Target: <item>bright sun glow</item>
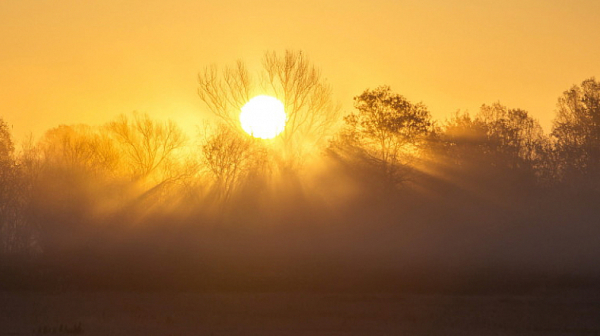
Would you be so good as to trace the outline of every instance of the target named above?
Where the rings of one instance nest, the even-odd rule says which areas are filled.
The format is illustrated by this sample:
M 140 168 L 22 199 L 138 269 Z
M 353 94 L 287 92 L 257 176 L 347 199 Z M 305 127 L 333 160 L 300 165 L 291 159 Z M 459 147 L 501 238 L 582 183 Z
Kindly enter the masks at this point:
M 260 95 L 249 100 L 241 109 L 240 120 L 243 130 L 254 137 L 265 139 L 270 139 L 275 137 L 284 130 L 286 122 L 286 116 L 283 103 L 276 98 L 264 95 Z

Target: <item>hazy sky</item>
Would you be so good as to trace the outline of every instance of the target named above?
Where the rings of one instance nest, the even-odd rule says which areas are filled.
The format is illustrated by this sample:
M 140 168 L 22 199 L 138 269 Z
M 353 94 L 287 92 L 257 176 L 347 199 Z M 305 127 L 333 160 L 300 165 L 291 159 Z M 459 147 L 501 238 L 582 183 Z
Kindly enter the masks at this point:
M 197 94 L 196 76 L 199 70 L 212 63 L 227 65 L 239 58 L 257 66 L 265 50 L 301 49 L 306 52 L 332 85 L 337 99 L 350 111 L 353 97 L 365 89 L 385 84 L 412 101 L 423 101 L 440 121 L 457 109 L 476 111 L 481 104 L 499 101 L 509 106 L 527 109 L 548 130 L 558 96 L 572 85 L 592 76 L 600 76 L 600 1 L 594 0 L 481 0 L 477 1 L 405 0 L 338 1 L 316 0 L 257 0 L 253 1 L 197 0 L 154 1 L 150 0 L 1 0 L 0 5 L 0 116 L 14 126 L 14 132 L 18 139 L 31 130 L 37 137 L 47 129 L 62 123 L 102 124 L 120 114 L 138 110 L 157 117 L 170 117 L 188 126 L 199 123 L 207 114 Z

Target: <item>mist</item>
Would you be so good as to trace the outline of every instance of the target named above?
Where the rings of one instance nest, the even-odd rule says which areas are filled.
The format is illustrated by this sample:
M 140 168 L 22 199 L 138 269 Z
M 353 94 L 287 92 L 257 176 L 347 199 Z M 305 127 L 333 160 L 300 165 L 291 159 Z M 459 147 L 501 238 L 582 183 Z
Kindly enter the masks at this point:
M 591 78 L 561 96 L 553 134 L 545 134 L 527 112 L 497 104 L 483 105 L 477 114 L 458 113 L 447 121 L 432 121 L 424 105 L 407 102 L 394 112 L 413 118 L 401 128 L 384 127 L 397 151 L 383 153 L 368 137 L 369 96 L 404 98 L 382 86 L 355 98 L 356 110 L 332 125 L 328 136 L 321 139 L 299 132 L 298 138 L 309 137 L 309 146 L 291 136 L 278 140 L 257 140 L 222 122 L 210 123 L 193 136 L 186 136 L 174 122 L 151 119 L 140 113 L 122 116 L 102 126 L 62 125 L 52 129 L 39 139 L 15 147 L 6 123 L 2 123 L 1 274 L 1 287 L 8 289 L 75 289 L 276 291 L 303 290 L 323 291 L 514 292 L 590 287 L 597 282 L 600 251 L 598 218 L 599 184 L 598 128 L 587 129 L 585 135 L 570 133 L 566 125 L 576 125 L 565 97 L 598 84 Z M 589 115 L 598 116 L 597 106 L 587 104 Z

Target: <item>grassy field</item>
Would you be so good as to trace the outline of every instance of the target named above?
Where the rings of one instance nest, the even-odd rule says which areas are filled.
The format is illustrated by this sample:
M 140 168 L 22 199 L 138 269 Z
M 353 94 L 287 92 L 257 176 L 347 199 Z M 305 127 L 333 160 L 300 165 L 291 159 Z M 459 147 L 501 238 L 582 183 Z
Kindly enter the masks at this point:
M 568 293 L 540 295 L 425 295 L 325 293 L 191 293 L 81 292 L 50 293 L 44 292 L 0 292 L 0 335 L 82 334 L 87 335 L 483 335 L 600 335 L 600 295 L 587 293 Z

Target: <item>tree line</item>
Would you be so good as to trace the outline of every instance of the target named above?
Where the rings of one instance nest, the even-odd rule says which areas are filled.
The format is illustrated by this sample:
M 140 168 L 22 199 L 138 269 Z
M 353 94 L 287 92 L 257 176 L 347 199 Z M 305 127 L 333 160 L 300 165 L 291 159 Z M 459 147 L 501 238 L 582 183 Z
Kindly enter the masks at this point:
M 280 211 L 291 212 L 318 201 L 318 215 L 329 216 L 339 210 L 321 204 L 338 204 L 342 200 L 389 199 L 392 205 L 410 195 L 412 204 L 426 204 L 435 198 L 436 208 L 451 203 L 467 211 L 478 211 L 472 204 L 481 201 L 516 209 L 531 209 L 546 201 L 545 211 L 566 201 L 574 210 L 589 203 L 584 220 L 594 215 L 593 205 L 600 199 L 600 82 L 591 77 L 560 94 L 551 133 L 546 134 L 538 122 L 524 110 L 505 106 L 498 102 L 484 105 L 475 113 L 457 112 L 445 121 L 434 120 L 425 104 L 412 102 L 386 85 L 366 90 L 354 98 L 354 109 L 345 115 L 334 100 L 332 90 L 319 71 L 302 52 L 288 51 L 283 54 L 266 53 L 260 71 L 253 75 L 242 61 L 229 68 L 208 67 L 199 74 L 199 98 L 217 118 L 201 126 L 195 136 L 189 137 L 172 121 L 155 120 L 142 113 L 121 116 L 101 126 L 63 125 L 50 129 L 40 138 L 15 146 L 9 125 L 0 119 L 0 247 L 4 255 L 43 254 L 57 246 L 67 249 L 92 236 L 91 228 L 110 226 L 106 231 L 119 230 L 114 223 L 120 223 L 133 231 L 142 225 L 169 226 L 176 217 L 194 226 L 209 222 L 245 221 L 239 213 L 274 213 L 273 206 L 285 198 L 289 204 Z M 237 114 L 240 107 L 257 92 L 272 94 L 284 103 L 288 118 L 285 132 L 278 138 L 266 141 L 249 137 L 238 127 Z

